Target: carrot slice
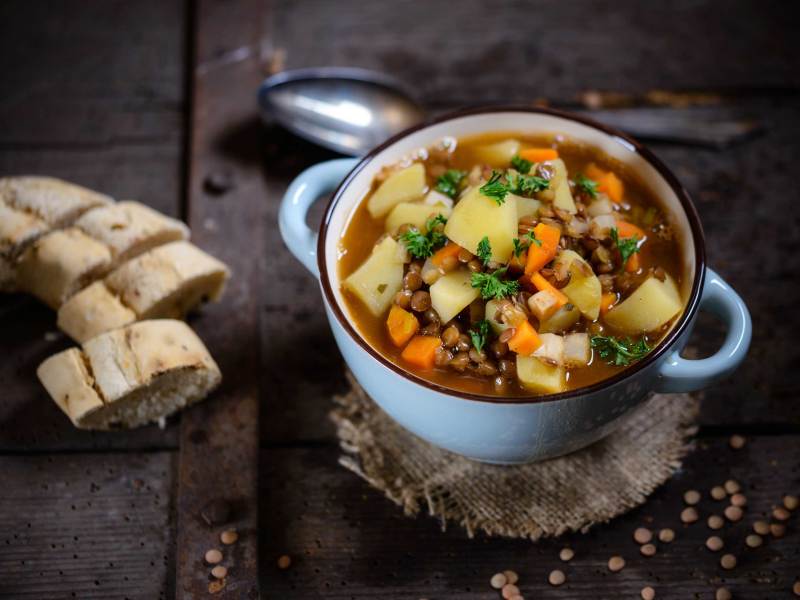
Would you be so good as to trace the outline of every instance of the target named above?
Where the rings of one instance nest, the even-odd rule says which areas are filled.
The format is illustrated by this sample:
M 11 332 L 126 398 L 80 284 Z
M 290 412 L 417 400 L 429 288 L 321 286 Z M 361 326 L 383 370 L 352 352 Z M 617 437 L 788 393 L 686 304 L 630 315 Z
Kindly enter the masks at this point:
M 402 358 L 411 364 L 424 369 L 430 369 L 434 367 L 436 349 L 441 346 L 441 340 L 439 337 L 418 335 L 412 338 L 401 354 Z
M 530 148 L 520 152 L 519 156 L 524 159 L 535 163 L 558 159 L 560 157 L 557 150 L 550 148 Z
M 458 244 L 453 243 L 449 243 L 432 255 L 430 260 L 435 266 L 440 267 L 445 259 L 452 256 L 457 256 L 461 248 Z
M 547 291 L 553 294 L 557 301 L 558 308 L 566 304 L 569 300 L 567 296 L 557 288 L 550 283 L 547 279 L 538 272 L 537 272 L 530 275 L 531 280 L 535 287 L 540 291 Z
M 601 296 L 600 310 L 600 314 L 603 315 L 608 312 L 612 306 L 616 303 L 617 299 L 616 293 L 606 293 Z
M 401 308 L 400 306 L 393 304 L 391 308 L 386 322 L 389 335 L 394 345 L 398 347 L 402 347 L 412 338 L 419 328 L 419 321 L 413 314 Z
M 556 227 L 542 223 L 538 223 L 534 229 L 535 238 L 542 244 L 540 245 L 533 243 L 528 249 L 528 253 L 527 262 L 525 268 L 525 273 L 529 275 L 538 271 L 554 258 L 557 250 L 561 234 L 560 230 Z
M 590 163 L 585 169 L 585 174 L 588 178 L 598 182 L 604 178 L 607 173 L 605 170 L 601 169 L 594 163 Z
M 640 262 L 639 253 L 635 253 L 630 255 L 626 262 L 625 267 L 625 271 L 629 273 L 635 273 L 639 271 L 640 267 Z
M 593 163 L 591 163 L 585 168 L 585 173 L 587 177 L 595 181 L 598 185 L 597 190 L 608 195 L 611 200 L 616 203 L 621 203 L 624 192 L 624 185 L 620 178 L 613 172 L 603 170 Z
M 646 232 L 637 226 L 629 222 L 622 220 L 616 220 L 616 227 L 620 239 L 635 237 L 640 240 L 645 239 L 647 236 Z
M 526 320 L 515 328 L 515 333 L 508 342 L 509 349 L 523 356 L 530 356 L 542 343 L 540 338 L 530 322 Z

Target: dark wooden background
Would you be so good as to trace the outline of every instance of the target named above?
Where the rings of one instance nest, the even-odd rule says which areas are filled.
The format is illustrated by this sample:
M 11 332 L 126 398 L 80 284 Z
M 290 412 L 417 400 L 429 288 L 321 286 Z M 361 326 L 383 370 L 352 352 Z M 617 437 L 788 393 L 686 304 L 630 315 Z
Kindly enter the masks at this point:
M 40 360 L 70 344 L 56 332 L 54 314 L 22 295 L 0 300 L 0 598 L 201 598 L 208 580 L 201 552 L 215 544 L 215 531 L 200 526 L 196 511 L 211 497 L 235 497 L 242 540 L 232 555 L 228 588 L 216 597 L 253 598 L 256 568 L 263 598 L 495 598 L 486 581 L 497 569 L 517 569 L 527 598 L 636 598 L 642 585 L 654 585 L 660 598 L 709 598 L 722 581 L 740 598 L 785 598 L 800 570 L 800 527 L 795 516 L 787 536 L 754 551 L 742 548 L 749 522 L 767 513 L 783 493 L 800 491 L 799 283 L 800 219 L 796 161 L 800 151 L 800 15 L 792 2 L 687 0 L 659 3 L 582 1 L 441 2 L 324 0 L 81 1 L 7 0 L 0 5 L 0 174 L 39 173 L 61 176 L 122 198 L 134 198 L 189 221 L 199 244 L 232 264 L 236 277 L 223 305 L 212 307 L 192 322 L 223 366 L 227 384 L 212 400 L 159 428 L 109 434 L 76 431 L 47 398 L 33 375 Z M 715 92 L 723 101 L 692 110 L 711 119 L 734 116 L 756 119 L 766 128 L 762 135 L 723 151 L 681 145 L 651 144 L 692 193 L 704 221 L 710 264 L 743 295 L 753 314 L 754 336 L 749 360 L 732 378 L 705 393 L 698 448 L 679 473 L 640 509 L 586 534 L 540 543 L 467 537 L 424 516 L 413 520 L 337 464 L 338 448 L 327 416 L 331 395 L 344 389 L 341 361 L 326 324 L 316 283 L 282 246 L 276 227 L 277 205 L 289 181 L 305 166 L 335 156 L 258 122 L 254 93 L 260 79 L 272 70 L 317 65 L 352 65 L 387 71 L 407 83 L 432 113 L 473 104 L 544 101 L 573 109 L 588 89 L 627 94 L 635 106 L 649 103 L 652 90 Z M 739 568 L 726 573 L 702 544 L 710 532 L 703 523 L 680 526 L 681 493 L 690 487 L 706 490 L 731 476 L 743 482 L 750 502 L 745 521 L 725 530 L 726 543 L 739 557 Z M 639 556 L 630 534 L 639 523 L 676 528 L 679 538 L 650 560 Z M 564 587 L 552 589 L 544 581 L 564 543 L 577 549 Z M 703 318 L 694 339 L 701 352 L 711 352 L 723 334 L 714 320 Z M 223 195 L 209 194 L 202 182 L 212 173 L 229 174 L 235 187 Z M 630 564 L 621 574 L 609 575 L 604 565 L 612 553 L 624 554 Z M 746 448 L 734 453 L 726 444 L 731 432 L 748 435 Z M 279 572 L 274 561 L 284 552 L 294 558 L 292 569 Z M 720 509 L 705 499 L 700 514 Z

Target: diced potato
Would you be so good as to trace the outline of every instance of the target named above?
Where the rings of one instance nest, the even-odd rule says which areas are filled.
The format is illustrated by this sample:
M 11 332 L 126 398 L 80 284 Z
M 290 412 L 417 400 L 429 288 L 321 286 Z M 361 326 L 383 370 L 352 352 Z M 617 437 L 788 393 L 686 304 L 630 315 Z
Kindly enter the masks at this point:
M 423 195 L 426 186 L 424 166 L 420 163 L 414 163 L 413 165 L 392 174 L 381 184 L 368 200 L 367 208 L 372 218 L 379 218 L 384 216 L 396 205 L 402 202 L 408 202 L 420 199 Z
M 454 204 L 453 200 L 450 197 L 435 190 L 430 190 L 424 199 L 423 203 L 428 205 L 435 206 L 440 205 L 452 209 Z
M 388 309 L 396 293 L 402 289 L 402 283 L 404 268 L 398 243 L 392 237 L 387 237 L 374 248 L 372 253 L 361 266 L 344 280 L 343 285 L 361 300 L 374 315 L 380 316 Z
M 565 371 L 563 367 L 546 364 L 533 356 L 525 356 L 517 355 L 516 362 L 517 377 L 522 386 L 533 392 L 540 393 L 557 393 L 565 390 L 566 386 Z
M 541 205 L 541 201 L 535 199 L 509 194 L 507 198 L 513 195 L 517 206 L 517 219 L 518 221 L 524 217 L 529 216 L 534 216 L 538 215 L 538 212 Z
M 520 147 L 520 142 L 513 139 L 509 139 L 488 145 L 480 146 L 475 149 L 475 154 L 477 159 L 494 167 L 508 167 L 514 155 L 518 154 Z
M 498 302 L 497 300 L 489 300 L 485 306 L 485 320 L 487 320 L 495 333 L 498 335 L 507 329 L 511 328 L 512 324 L 500 322 L 495 319 L 495 315 L 497 314 L 498 310 L 497 306 Z
M 534 357 L 550 365 L 564 365 L 564 338 L 559 335 L 551 333 L 544 333 L 539 335 L 542 344 L 533 354 Z
M 622 302 L 614 307 L 604 316 L 604 320 L 607 324 L 625 334 L 634 335 L 648 332 L 658 329 L 670 320 L 682 309 L 683 305 L 678 289 L 673 279 L 668 276 L 664 282 L 652 276 L 646 280 L 627 298 Z
M 479 186 L 474 188 L 457 203 L 445 228 L 445 234 L 451 240 L 475 254 L 479 243 L 484 236 L 488 237 L 492 250 L 492 260 L 504 264 L 508 262 L 513 252 L 513 240 L 517 235 L 518 225 L 516 199 L 511 195 L 507 196 L 505 202 L 499 205 L 492 199 L 481 194 Z
M 597 199 L 590 203 L 587 207 L 586 212 L 591 217 L 595 217 L 603 215 L 609 215 L 613 213 L 613 207 L 611 202 L 605 194 L 597 193 Z
M 479 291 L 471 286 L 471 272 L 466 269 L 458 269 L 439 278 L 430 288 L 432 306 L 439 316 L 442 323 L 447 323 L 479 296 Z
M 441 213 L 447 219 L 453 211 L 449 208 L 441 205 L 433 206 L 422 203 L 409 203 L 403 202 L 395 206 L 391 211 L 385 221 L 385 231 L 393 235 L 395 234 L 400 226 L 404 224 L 410 224 L 416 226 L 420 231 L 424 231 L 426 222 L 429 218 Z
M 580 311 L 584 316 L 593 321 L 599 317 L 602 288 L 599 280 L 592 270 L 590 265 L 574 251 L 564 249 L 559 255 L 558 261 L 567 261 L 571 275 L 569 284 L 561 290 Z
M 588 365 L 591 355 L 589 337 L 587 333 L 572 333 L 564 336 L 564 351 L 563 353 L 564 365 L 569 368 L 584 367 Z
M 549 290 L 542 290 L 532 295 L 528 300 L 528 306 L 532 313 L 540 322 L 548 319 L 559 309 L 559 301 L 555 294 Z
M 539 333 L 558 333 L 563 332 L 573 326 L 580 318 L 581 314 L 577 307 L 573 304 L 566 304 L 557 310 L 550 318 L 540 322 Z
M 555 195 L 553 206 L 573 214 L 578 213 L 569 185 L 566 166 L 562 159 L 555 159 L 547 162 L 554 168 L 554 175 L 550 182 L 550 186 L 553 190 Z
M 604 214 L 593 217 L 590 222 L 589 231 L 591 237 L 600 240 L 608 238 L 610 235 L 610 230 L 616 226 L 616 218 L 611 214 Z

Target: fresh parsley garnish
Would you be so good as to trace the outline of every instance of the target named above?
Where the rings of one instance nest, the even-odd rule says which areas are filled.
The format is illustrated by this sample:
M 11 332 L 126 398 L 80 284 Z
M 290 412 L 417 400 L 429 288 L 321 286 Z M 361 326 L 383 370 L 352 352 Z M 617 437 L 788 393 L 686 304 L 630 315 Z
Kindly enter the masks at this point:
M 520 174 L 509 170 L 506 175 L 509 191 L 522 196 L 529 196 L 549 188 L 549 180 L 538 176 Z
M 478 244 L 477 249 L 477 255 L 482 261 L 485 267 L 490 262 L 492 255 L 492 250 L 490 242 L 487 236 L 484 236 Z
M 638 244 L 638 240 L 636 237 L 632 237 L 620 239 L 618 233 L 618 229 L 615 227 L 610 230 L 611 239 L 619 250 L 622 260 L 622 265 L 625 265 L 628 259 L 631 255 L 640 251 Z
M 444 194 L 451 198 L 455 198 L 459 191 L 459 185 L 467 173 L 456 169 L 449 169 L 437 179 L 435 190 Z
M 598 351 L 599 355 L 610 364 L 618 366 L 627 366 L 633 361 L 638 360 L 645 356 L 651 349 L 643 338 L 635 342 L 629 338 L 621 339 L 610 336 L 593 336 L 591 339 L 591 346 Z
M 486 300 L 504 298 L 516 294 L 520 288 L 518 281 L 504 281 L 500 278 L 507 272 L 507 267 L 503 267 L 491 273 L 476 272 L 471 274 L 471 286 L 480 290 L 482 298 Z
M 523 174 L 528 174 L 533 164 L 532 162 L 519 156 L 520 155 L 514 155 L 511 160 L 511 165 L 518 171 Z
M 506 196 L 510 191 L 507 185 L 501 181 L 501 172 L 493 171 L 489 181 L 480 188 L 480 193 L 490 198 L 496 202 L 498 206 L 502 205 L 505 201 Z
M 582 174 L 577 174 L 575 181 L 578 187 L 584 192 L 592 198 L 596 198 L 598 190 L 597 189 L 599 184 L 595 181 L 586 177 Z
M 443 232 L 436 228 L 437 224 L 446 224 L 447 220 L 443 215 L 439 214 L 426 220 L 426 233 L 424 234 L 414 228 L 401 235 L 399 239 L 404 243 L 409 253 L 416 258 L 424 259 L 432 256 L 436 249 L 445 244 L 447 239 Z
M 487 342 L 490 330 L 490 323 L 486 320 L 482 320 L 474 324 L 474 329 L 470 330 L 469 333 L 472 343 L 476 350 L 480 353 Z
M 515 257 L 519 258 L 523 251 L 527 250 L 531 245 L 535 244 L 541 248 L 542 242 L 536 238 L 533 229 L 519 239 L 515 237 L 512 241 L 514 246 L 514 253 Z

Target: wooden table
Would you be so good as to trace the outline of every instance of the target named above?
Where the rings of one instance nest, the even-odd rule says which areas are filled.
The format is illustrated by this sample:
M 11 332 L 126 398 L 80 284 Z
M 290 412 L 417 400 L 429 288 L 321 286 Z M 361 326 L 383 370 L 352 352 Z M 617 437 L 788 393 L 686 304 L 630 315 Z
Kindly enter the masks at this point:
M 799 312 L 800 224 L 795 162 L 800 151 L 800 55 L 797 13 L 783 2 L 679 1 L 652 5 L 630 0 L 615 2 L 379 2 L 296 0 L 107 1 L 57 3 L 8 0 L 0 5 L 0 60 L 4 82 L 0 103 L 0 174 L 43 173 L 64 177 L 122 198 L 135 198 L 189 221 L 198 244 L 232 264 L 236 276 L 223 304 L 211 307 L 192 322 L 222 366 L 227 382 L 214 398 L 159 427 L 107 434 L 76 431 L 41 390 L 33 374 L 39 361 L 70 344 L 56 332 L 54 314 L 25 296 L 0 298 L 0 599 L 205 598 L 209 578 L 201 556 L 220 530 L 203 525 L 198 513 L 210 499 L 230 500 L 242 539 L 227 553 L 232 568 L 227 587 L 217 597 L 288 598 L 482 599 L 498 597 L 487 585 L 495 570 L 518 570 L 527 598 L 636 598 L 644 585 L 653 585 L 661 598 L 710 598 L 722 581 L 740 598 L 785 598 L 800 571 L 800 525 L 795 515 L 786 536 L 753 551 L 742 547 L 750 522 L 768 512 L 784 493 L 800 491 Z M 388 72 L 408 83 L 432 113 L 468 104 L 538 101 L 573 109 L 588 89 L 621 93 L 636 107 L 658 100 L 651 90 L 712 91 L 723 99 L 699 110 L 711 118 L 733 114 L 758 119 L 765 134 L 724 151 L 678 145 L 652 144 L 690 190 L 704 219 L 710 263 L 746 298 L 756 330 L 749 360 L 732 378 L 705 393 L 696 450 L 679 473 L 641 508 L 585 534 L 539 543 L 468 537 L 422 516 L 414 521 L 337 463 L 338 448 L 327 415 L 331 395 L 344 389 L 341 361 L 325 321 L 316 283 L 283 248 L 276 226 L 277 204 L 289 181 L 303 168 L 333 155 L 258 122 L 254 94 L 260 79 L 271 70 L 324 64 L 362 66 Z M 726 545 L 740 558 L 737 570 L 724 572 L 702 543 L 711 532 L 703 523 L 680 526 L 681 494 L 690 487 L 705 491 L 731 477 L 743 483 L 749 502 L 745 521 L 725 530 Z M 649 560 L 640 556 L 630 535 L 637 525 L 676 528 L 678 539 Z M 545 581 L 563 544 L 576 549 L 564 587 L 551 589 Z M 703 318 L 694 341 L 702 353 L 712 351 L 723 335 L 713 320 Z M 203 182 L 216 173 L 231 177 L 232 188 L 216 194 Z M 610 575 L 604 564 L 616 552 L 629 559 L 625 571 Z M 726 443 L 734 431 L 748 436 L 746 448 L 733 452 Z M 279 572 L 274 563 L 281 553 L 293 556 L 292 569 Z M 722 508 L 705 499 L 701 505 L 703 517 Z

